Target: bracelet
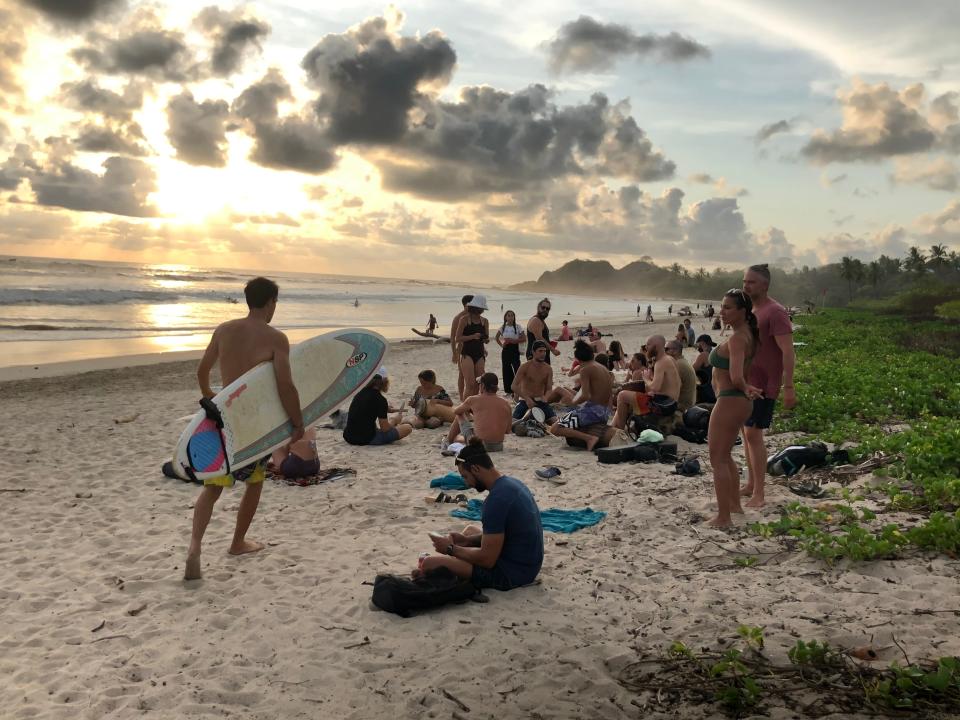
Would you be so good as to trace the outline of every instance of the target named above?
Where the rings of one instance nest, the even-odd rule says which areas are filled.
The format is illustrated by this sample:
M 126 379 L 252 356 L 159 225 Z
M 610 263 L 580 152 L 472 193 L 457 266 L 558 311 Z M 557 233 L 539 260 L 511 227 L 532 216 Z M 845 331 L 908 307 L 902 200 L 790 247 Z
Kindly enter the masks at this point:
M 450 556 L 453 556 L 455 545 L 452 543 L 447 546 L 446 550 L 446 554 Z

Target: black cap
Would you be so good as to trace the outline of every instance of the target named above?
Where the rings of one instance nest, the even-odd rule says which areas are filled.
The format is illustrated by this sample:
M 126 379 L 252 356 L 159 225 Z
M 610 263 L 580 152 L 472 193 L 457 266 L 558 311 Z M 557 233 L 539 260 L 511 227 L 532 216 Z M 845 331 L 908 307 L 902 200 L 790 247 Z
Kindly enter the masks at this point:
M 696 338 L 696 343 L 705 342 L 711 346 L 716 347 L 718 343 L 713 342 L 711 336 L 707 334 L 703 334 Z

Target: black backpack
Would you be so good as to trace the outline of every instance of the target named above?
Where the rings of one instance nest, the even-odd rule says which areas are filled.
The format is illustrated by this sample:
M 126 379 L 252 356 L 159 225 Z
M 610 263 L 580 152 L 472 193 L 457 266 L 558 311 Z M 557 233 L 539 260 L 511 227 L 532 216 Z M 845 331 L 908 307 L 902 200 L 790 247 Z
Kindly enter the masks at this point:
M 379 608 L 406 618 L 416 611 L 428 609 L 451 603 L 460 602 L 476 598 L 480 603 L 487 599 L 475 588 L 470 580 L 460 578 L 447 568 L 440 567 L 426 573 L 415 579 L 405 576 L 386 574 L 377 575 L 373 584 L 372 602 Z
M 814 441 L 807 446 L 799 445 L 790 446 L 781 450 L 768 458 L 767 469 L 768 474 L 775 476 L 783 475 L 789 477 L 795 474 L 802 468 L 812 468 L 826 465 L 830 454 L 826 445 L 820 442 Z

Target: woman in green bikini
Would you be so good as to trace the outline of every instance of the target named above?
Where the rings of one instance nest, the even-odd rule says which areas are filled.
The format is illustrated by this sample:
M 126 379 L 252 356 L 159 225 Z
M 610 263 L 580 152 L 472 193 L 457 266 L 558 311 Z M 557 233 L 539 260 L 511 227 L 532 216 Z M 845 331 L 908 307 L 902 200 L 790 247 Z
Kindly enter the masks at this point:
M 752 300 L 740 289 L 732 289 L 723 296 L 720 313 L 723 324 L 732 328 L 733 333 L 726 341 L 711 351 L 708 361 L 713 368 L 713 380 L 717 395 L 717 401 L 711 414 L 708 433 L 708 444 L 719 513 L 709 524 L 715 527 L 732 526 L 731 513 L 742 513 L 739 497 L 739 473 L 731 453 L 740 430 L 752 411 L 752 401 L 762 395 L 760 388 L 749 385 L 746 380 L 751 360 L 760 344 L 757 320 L 752 311 Z

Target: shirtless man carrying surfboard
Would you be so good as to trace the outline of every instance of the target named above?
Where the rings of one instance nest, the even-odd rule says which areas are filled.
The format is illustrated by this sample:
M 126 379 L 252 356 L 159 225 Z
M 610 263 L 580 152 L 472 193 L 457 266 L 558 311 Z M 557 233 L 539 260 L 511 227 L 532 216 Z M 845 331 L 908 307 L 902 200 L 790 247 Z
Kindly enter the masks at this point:
M 279 290 L 276 283 L 266 278 L 258 277 L 246 283 L 244 292 L 249 310 L 247 317 L 224 322 L 215 330 L 198 368 L 197 375 L 202 395 L 206 398 L 213 398 L 215 394 L 210 386 L 210 372 L 218 361 L 222 383 L 225 387 L 261 362 L 273 361 L 280 401 L 295 428 L 289 442 L 294 443 L 304 435 L 304 429 L 299 396 L 293 382 L 289 358 L 290 344 L 286 334 L 269 326 L 276 308 Z M 245 481 L 246 487 L 238 509 L 235 531 L 229 552 L 232 556 L 260 551 L 264 546 L 245 537 L 259 503 L 267 457 L 253 464 L 235 471 L 231 474 L 205 480 L 203 489 L 195 504 L 192 533 L 184 575 L 185 580 L 201 579 L 201 542 L 212 515 L 213 508 L 224 487 L 231 487 L 236 479 Z

